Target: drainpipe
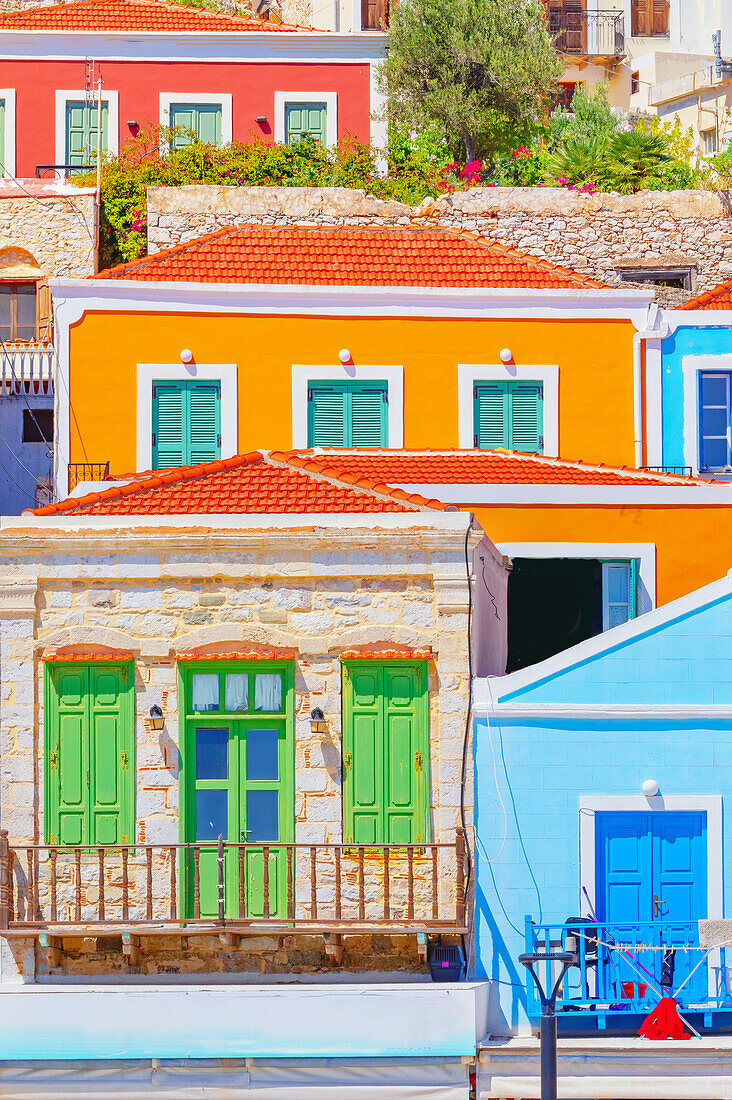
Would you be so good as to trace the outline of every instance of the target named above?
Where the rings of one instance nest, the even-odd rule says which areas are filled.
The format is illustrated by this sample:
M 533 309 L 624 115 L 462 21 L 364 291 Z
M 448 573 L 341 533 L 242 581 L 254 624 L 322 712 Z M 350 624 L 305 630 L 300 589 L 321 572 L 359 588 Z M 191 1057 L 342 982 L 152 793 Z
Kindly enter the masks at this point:
M 644 328 L 634 333 L 633 338 L 633 393 L 634 415 L 634 465 L 636 469 L 641 467 L 643 460 L 644 432 L 642 401 L 642 341 L 649 339 L 664 339 L 669 333 L 669 326 L 663 320 L 657 303 L 653 302 L 648 308 Z

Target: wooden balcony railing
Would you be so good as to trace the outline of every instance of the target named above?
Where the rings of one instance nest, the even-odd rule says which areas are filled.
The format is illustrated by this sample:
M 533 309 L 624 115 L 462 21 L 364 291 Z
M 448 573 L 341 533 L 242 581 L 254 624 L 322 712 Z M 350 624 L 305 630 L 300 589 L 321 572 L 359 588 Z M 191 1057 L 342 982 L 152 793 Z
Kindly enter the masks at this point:
M 465 837 L 459 829 L 452 843 L 413 845 L 291 844 L 216 843 L 103 845 L 72 847 L 9 843 L 6 832 L 0 832 L 0 935 L 72 935 L 119 934 L 126 930 L 142 934 L 178 932 L 182 935 L 256 931 L 309 932 L 465 932 Z

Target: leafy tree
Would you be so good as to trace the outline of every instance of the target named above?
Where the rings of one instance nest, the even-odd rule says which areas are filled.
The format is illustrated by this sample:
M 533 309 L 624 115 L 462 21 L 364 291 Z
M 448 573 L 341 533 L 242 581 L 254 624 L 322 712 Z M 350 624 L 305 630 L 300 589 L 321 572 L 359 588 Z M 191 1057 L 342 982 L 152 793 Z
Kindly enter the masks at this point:
M 547 30 L 545 10 L 542 0 L 406 0 L 392 9 L 389 52 L 382 71 L 382 85 L 386 94 L 390 121 L 400 123 L 417 132 L 430 123 L 438 125 L 455 160 L 469 162 L 518 145 L 545 116 L 548 101 L 563 68 Z

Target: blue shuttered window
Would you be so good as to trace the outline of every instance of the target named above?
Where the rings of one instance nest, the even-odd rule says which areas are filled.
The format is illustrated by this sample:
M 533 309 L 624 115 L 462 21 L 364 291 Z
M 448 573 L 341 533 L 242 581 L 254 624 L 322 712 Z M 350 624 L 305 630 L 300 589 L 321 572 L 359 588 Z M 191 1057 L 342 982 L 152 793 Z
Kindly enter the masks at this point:
M 219 458 L 221 453 L 220 418 L 220 384 L 215 382 L 205 383 L 186 380 L 170 382 L 154 382 L 153 387 L 153 418 L 152 465 L 154 469 L 208 462 Z
M 373 448 L 387 447 L 388 443 L 388 390 L 386 382 L 311 383 L 308 389 L 308 446 L 327 446 Z
M 602 563 L 603 631 L 635 618 L 638 613 L 638 592 L 639 580 L 638 559 L 628 561 L 611 561 Z
M 474 446 L 483 449 L 503 448 L 543 454 L 543 385 L 537 382 L 497 381 L 474 384 Z
M 730 391 L 732 378 L 728 372 L 705 372 L 700 375 L 699 406 L 700 470 L 720 470 L 732 464 Z

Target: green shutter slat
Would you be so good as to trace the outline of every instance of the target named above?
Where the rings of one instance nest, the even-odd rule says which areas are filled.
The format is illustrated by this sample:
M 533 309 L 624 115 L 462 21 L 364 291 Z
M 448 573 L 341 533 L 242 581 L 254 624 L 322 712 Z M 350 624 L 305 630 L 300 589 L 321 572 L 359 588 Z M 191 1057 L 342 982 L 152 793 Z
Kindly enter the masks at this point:
M 170 128 L 180 127 L 184 132 L 174 135 L 171 142 L 172 148 L 178 149 L 190 144 L 195 140 L 210 144 L 220 145 L 222 133 L 222 107 L 218 104 L 175 103 L 170 106 Z
M 152 464 L 154 469 L 179 466 L 186 463 L 186 448 L 185 444 L 186 428 L 185 406 L 186 382 L 174 382 L 166 385 L 153 384 L 153 434 L 154 438 Z
M 346 446 L 346 435 L 345 392 L 334 388 L 313 386 L 310 390 L 308 404 L 308 446 Z
M 190 385 L 188 392 L 189 408 L 189 453 L 187 461 L 192 465 L 212 461 L 220 457 L 220 398 L 218 385 Z
M 476 446 L 483 449 L 508 448 L 510 438 L 508 428 L 508 388 L 506 383 L 498 383 L 494 385 L 477 386 L 474 401 Z
M 327 106 L 323 103 L 287 103 L 285 107 L 285 143 L 295 142 L 308 135 L 323 143 L 326 141 L 326 130 Z
M 348 444 L 355 447 L 372 448 L 386 447 L 388 443 L 388 406 L 384 398 L 385 390 L 381 388 L 370 390 L 355 390 L 351 392 L 351 438 Z
M 542 391 L 540 385 L 512 384 L 510 390 L 510 447 L 515 450 L 528 452 L 539 453 L 543 450 L 542 437 Z

